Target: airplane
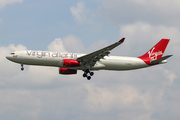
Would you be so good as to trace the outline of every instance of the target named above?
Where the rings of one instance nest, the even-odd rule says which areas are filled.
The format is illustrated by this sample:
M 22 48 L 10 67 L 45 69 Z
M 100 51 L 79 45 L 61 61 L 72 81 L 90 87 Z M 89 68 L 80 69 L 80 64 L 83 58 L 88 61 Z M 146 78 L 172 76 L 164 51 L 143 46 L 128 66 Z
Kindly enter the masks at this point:
M 31 50 L 17 51 L 10 53 L 10 55 L 6 56 L 7 59 L 13 62 L 21 64 L 21 68 L 22 72 L 24 69 L 23 65 L 30 65 L 45 66 L 49 66 L 58 67 L 59 71 L 59 74 L 66 75 L 77 74 L 77 70 L 81 70 L 84 71 L 83 76 L 83 77 L 88 79 L 89 81 L 94 74 L 95 73 L 91 71 L 100 70 L 115 70 L 113 71 L 131 70 L 138 69 L 152 66 L 160 64 L 167 63 L 166 59 L 172 56 L 173 55 L 167 55 L 163 57 L 162 57 L 166 48 L 168 43 L 169 43 L 170 39 L 162 39 L 153 47 L 146 53 L 144 55 L 137 57 L 133 57 L 113 56 L 109 56 L 111 50 L 113 49 L 124 42 L 125 38 L 122 38 L 122 39 L 115 43 L 96 51 L 88 54 L 76 53 L 51 52 L 49 51 L 35 51 Z

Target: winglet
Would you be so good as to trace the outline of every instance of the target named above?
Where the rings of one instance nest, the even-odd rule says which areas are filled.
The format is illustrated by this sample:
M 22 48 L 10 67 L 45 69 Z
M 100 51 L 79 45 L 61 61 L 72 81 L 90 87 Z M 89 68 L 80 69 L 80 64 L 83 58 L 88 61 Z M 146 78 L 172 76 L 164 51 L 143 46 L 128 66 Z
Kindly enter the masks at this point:
M 122 43 L 123 41 L 124 43 L 125 38 L 123 38 L 120 40 L 118 41 Z

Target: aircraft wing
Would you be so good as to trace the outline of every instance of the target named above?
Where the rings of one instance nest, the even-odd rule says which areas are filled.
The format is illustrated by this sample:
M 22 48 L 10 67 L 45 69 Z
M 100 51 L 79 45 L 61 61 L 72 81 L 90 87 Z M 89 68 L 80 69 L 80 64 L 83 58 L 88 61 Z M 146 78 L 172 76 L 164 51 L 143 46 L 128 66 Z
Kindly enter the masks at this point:
M 115 43 L 106 47 L 91 53 L 80 57 L 76 59 L 78 60 L 76 61 L 80 61 L 82 63 L 87 64 L 91 66 L 94 66 L 96 62 L 103 58 L 105 57 L 103 56 L 108 56 L 110 53 L 110 51 L 119 45 L 124 42 L 125 38 L 122 38 L 122 39 Z

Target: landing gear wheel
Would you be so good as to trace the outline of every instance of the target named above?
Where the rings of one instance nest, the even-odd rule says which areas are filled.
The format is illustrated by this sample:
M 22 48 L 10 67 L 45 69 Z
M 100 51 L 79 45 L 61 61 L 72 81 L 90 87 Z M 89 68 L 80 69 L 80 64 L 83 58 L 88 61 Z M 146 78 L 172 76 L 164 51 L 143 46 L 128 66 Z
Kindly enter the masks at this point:
M 88 69 L 84 70 L 84 72 L 83 77 L 87 77 L 87 80 L 90 80 L 92 78 L 90 77 L 94 75 L 94 72 L 91 72 L 90 69 Z
M 83 77 L 87 77 L 87 74 L 85 73 L 84 72 Z
M 21 68 L 22 72 L 24 69 L 25 68 Z
M 90 72 L 90 75 L 93 76 L 94 74 L 94 72 Z
M 91 70 L 87 69 L 86 68 L 85 73 L 90 73 L 90 71 Z
M 87 79 L 90 80 L 91 78 L 91 76 L 88 76 Z

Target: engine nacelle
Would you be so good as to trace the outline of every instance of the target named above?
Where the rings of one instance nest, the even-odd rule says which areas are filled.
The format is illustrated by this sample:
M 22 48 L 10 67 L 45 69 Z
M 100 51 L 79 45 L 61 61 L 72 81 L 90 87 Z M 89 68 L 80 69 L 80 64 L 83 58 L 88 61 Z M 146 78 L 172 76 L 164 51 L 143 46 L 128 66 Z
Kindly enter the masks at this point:
M 69 75 L 70 74 L 77 74 L 77 70 L 75 70 L 64 68 L 59 68 L 59 74 Z
M 76 67 L 80 66 L 80 62 L 76 60 L 70 59 L 63 59 L 63 66 L 70 67 Z

